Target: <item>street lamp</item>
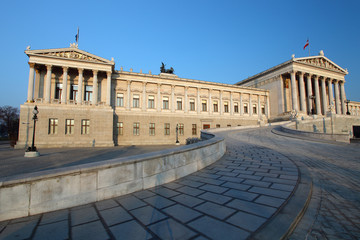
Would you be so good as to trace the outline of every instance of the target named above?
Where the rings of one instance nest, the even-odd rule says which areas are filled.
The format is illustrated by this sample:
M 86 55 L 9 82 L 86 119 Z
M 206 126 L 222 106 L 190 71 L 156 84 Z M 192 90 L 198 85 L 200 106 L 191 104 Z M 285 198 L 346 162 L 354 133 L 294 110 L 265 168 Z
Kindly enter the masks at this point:
M 35 134 L 36 122 L 38 118 L 37 119 L 37 115 L 39 112 L 37 107 L 36 104 L 33 110 L 33 118 L 32 118 L 34 122 L 33 130 L 33 134 L 32 143 L 31 147 L 28 147 L 27 151 L 25 153 L 25 157 L 35 157 L 40 155 L 36 148 L 34 144 L 35 140 Z
M 350 100 L 346 100 L 344 101 L 347 105 L 347 110 L 346 115 L 351 115 L 351 113 L 349 111 L 349 106 Z
M 177 123 L 176 128 L 176 145 L 179 145 L 178 134 L 178 132 L 179 128 Z
M 315 97 L 316 96 L 313 95 L 309 96 L 309 99 L 311 99 L 311 114 L 314 115 L 314 106 L 313 108 L 314 104 L 314 101 Z

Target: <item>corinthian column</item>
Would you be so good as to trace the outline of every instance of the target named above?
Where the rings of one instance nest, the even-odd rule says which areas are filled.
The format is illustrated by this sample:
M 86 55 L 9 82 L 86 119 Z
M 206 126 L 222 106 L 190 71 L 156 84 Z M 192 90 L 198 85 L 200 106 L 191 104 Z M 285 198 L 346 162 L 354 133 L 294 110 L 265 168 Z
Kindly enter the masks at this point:
M 327 102 L 326 97 L 326 90 L 325 79 L 323 76 L 321 79 L 321 83 L 322 99 L 322 110 L 324 116 L 326 113 Z
M 46 65 L 47 69 L 46 80 L 46 86 L 45 97 L 45 101 L 46 103 L 50 103 L 51 86 L 51 81 L 52 69 L 52 65 Z
M 315 76 L 314 81 L 315 92 L 316 108 L 316 113 L 317 115 L 321 114 L 320 98 L 319 87 L 318 76 Z
M 290 74 L 291 80 L 291 86 L 292 102 L 292 109 L 298 111 L 298 104 L 297 91 L 296 82 L 295 73 L 293 70 Z
M 334 83 L 335 100 L 336 112 L 337 114 L 341 114 L 340 102 L 339 93 L 339 85 L 338 87 L 339 83 L 338 80 L 335 80 Z
M 83 96 L 82 98 L 83 94 L 82 96 L 83 90 L 83 73 L 84 69 L 80 68 L 78 70 L 79 74 L 78 83 L 78 89 L 77 100 L 77 104 L 82 104 Z
M 340 84 L 340 94 L 341 102 L 342 110 L 342 114 L 346 114 L 347 110 L 346 112 L 346 106 L 345 102 L 346 98 L 344 85 L 344 81 L 341 81 Z
M 106 101 L 106 105 L 109 105 L 110 107 L 111 103 L 111 74 L 112 74 L 111 72 L 107 72 L 107 88 Z
M 305 94 L 304 77 L 304 73 L 301 72 L 299 75 L 299 79 L 300 93 L 300 111 L 302 112 L 306 112 L 306 107 Z
M 61 99 L 61 103 L 62 103 L 66 104 L 67 100 L 67 85 L 68 73 L 68 69 L 67 67 L 63 67 L 63 82 L 62 80 L 63 86 Z
M 328 88 L 329 101 L 329 105 L 333 104 L 334 99 L 333 92 L 332 81 L 333 80 L 329 79 Z
M 95 105 L 97 104 L 98 96 L 98 80 L 97 76 L 98 72 L 97 70 L 93 70 L 93 91 L 92 104 Z
M 34 96 L 33 97 L 34 87 L 34 71 L 35 63 L 29 63 L 30 68 L 29 75 L 28 89 L 27 102 L 29 102 L 33 100 Z
M 311 114 L 312 104 L 313 103 L 311 98 L 309 97 L 313 95 L 312 90 L 312 86 L 311 75 L 309 74 L 307 74 L 307 85 L 308 101 L 308 110 L 309 114 Z

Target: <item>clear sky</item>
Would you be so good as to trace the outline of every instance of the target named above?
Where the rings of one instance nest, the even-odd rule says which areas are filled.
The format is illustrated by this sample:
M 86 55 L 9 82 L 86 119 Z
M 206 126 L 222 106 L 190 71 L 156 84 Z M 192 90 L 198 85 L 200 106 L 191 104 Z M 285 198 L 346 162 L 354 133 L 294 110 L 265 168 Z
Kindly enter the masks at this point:
M 286 61 L 294 54 L 296 58 L 308 56 L 308 50 L 302 50 L 309 37 L 311 55 L 318 55 L 320 50 L 324 50 L 325 56 L 343 68 L 348 68 L 345 87 L 347 98 L 354 101 L 360 101 L 360 0 L 337 1 L 333 0 L 293 0 L 277 1 L 273 0 L 255 1 L 218 1 L 203 0 L 153 1 L 146 0 L 112 1 L 78 1 L 74 0 L 50 1 L 20 1 L 1 1 L 0 28 L 0 65 L 1 75 L 0 106 L 7 105 L 18 107 L 26 101 L 29 75 L 28 57 L 23 52 L 29 44 L 32 50 L 69 47 L 70 43 L 74 42 L 77 28 L 80 28 L 79 48 L 109 60 L 114 57 L 117 71 L 122 66 L 127 72 L 132 67 L 134 72 L 151 70 L 153 74 L 159 74 L 161 62 L 167 63 L 167 68 L 173 67 L 179 77 L 232 84 Z

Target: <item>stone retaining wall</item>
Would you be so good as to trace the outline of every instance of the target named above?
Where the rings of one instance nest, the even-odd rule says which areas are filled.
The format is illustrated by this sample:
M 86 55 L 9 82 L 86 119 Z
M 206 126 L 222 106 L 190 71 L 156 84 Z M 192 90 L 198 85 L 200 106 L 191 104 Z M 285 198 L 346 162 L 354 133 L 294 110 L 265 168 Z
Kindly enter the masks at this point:
M 219 137 L 214 137 L 207 140 L 173 149 L 165 150 L 156 152 L 93 163 L 46 171 L 9 177 L 0 180 L 0 221 L 32 215 L 76 206 L 119 196 L 170 182 L 199 170 L 213 163 L 222 157 L 226 150 L 224 139 Z

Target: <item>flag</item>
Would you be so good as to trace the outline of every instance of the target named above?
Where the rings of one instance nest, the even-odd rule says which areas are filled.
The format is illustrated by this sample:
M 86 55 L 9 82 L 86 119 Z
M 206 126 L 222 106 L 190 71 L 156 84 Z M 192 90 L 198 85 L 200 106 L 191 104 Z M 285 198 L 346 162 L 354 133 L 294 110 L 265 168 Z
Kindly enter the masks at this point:
M 309 46 L 309 40 L 307 38 L 307 41 L 303 49 L 305 50 L 306 47 Z
M 75 37 L 76 43 L 78 43 L 79 35 L 79 26 L 78 29 L 77 33 Z

